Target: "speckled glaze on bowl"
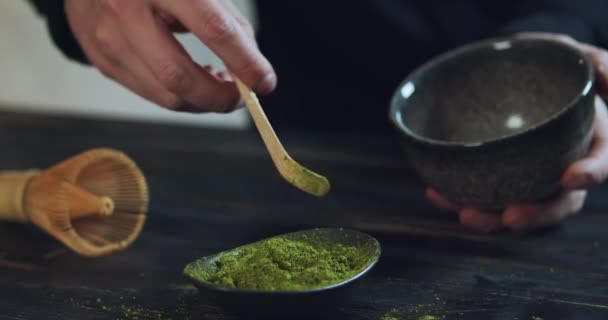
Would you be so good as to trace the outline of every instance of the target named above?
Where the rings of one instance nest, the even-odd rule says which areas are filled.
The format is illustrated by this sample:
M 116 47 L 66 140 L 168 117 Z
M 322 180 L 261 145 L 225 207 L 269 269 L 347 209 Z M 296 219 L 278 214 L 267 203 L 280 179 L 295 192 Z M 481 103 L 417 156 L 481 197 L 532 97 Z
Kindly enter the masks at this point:
M 437 57 L 417 69 L 404 80 L 393 95 L 390 108 L 390 118 L 400 134 L 408 156 L 413 166 L 425 182 L 456 204 L 500 211 L 510 204 L 538 201 L 548 198 L 560 191 L 560 178 L 569 165 L 586 154 L 590 145 L 594 115 L 594 77 L 591 63 L 583 53 L 572 47 L 552 40 L 505 38 L 481 41 L 458 48 Z

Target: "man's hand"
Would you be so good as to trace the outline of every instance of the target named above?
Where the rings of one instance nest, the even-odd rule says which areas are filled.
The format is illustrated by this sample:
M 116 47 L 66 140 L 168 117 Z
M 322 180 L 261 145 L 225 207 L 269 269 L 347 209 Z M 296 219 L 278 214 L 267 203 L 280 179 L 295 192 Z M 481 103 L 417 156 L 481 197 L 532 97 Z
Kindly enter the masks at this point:
M 493 232 L 505 229 L 520 231 L 536 228 L 552 224 L 580 211 L 584 204 L 588 189 L 604 182 L 608 175 L 608 114 L 605 103 L 601 98 L 597 96 L 595 105 L 596 113 L 594 125 L 594 136 L 591 149 L 587 157 L 572 164 L 564 173 L 561 180 L 564 192 L 552 200 L 543 203 L 515 204 L 509 207 L 501 214 L 488 212 L 474 208 L 461 208 L 451 203 L 430 187 L 426 190 L 426 198 L 436 206 L 444 210 L 458 212 L 460 223 L 472 229 L 481 232 Z M 564 42 L 580 49 L 588 55 L 593 64 L 596 77 L 596 85 L 599 95 L 608 95 L 608 51 L 588 44 L 580 43 L 568 36 L 544 33 L 522 33 L 517 37 L 550 39 Z
M 230 1 L 199 0 L 65 0 L 65 9 L 71 29 L 89 59 L 101 72 L 143 97 L 171 110 L 197 112 L 230 112 L 239 104 L 240 98 L 235 86 L 226 72 L 216 72 L 209 67 L 203 67 L 194 62 L 174 36 L 174 32 L 188 31 L 193 33 L 222 60 L 228 69 L 254 90 L 262 94 L 271 92 L 276 85 L 276 75 L 271 65 L 260 52 L 255 41 L 252 26 L 238 11 Z

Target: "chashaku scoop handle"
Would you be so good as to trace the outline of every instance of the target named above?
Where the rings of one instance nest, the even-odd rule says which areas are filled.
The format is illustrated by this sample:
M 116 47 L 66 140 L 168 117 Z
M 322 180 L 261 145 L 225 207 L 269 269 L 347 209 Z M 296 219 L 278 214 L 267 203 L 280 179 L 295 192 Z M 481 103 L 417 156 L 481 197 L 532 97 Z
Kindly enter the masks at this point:
M 40 172 L 36 170 L 29 170 L 27 171 L 0 171 L 0 221 L 5 221 L 25 223 L 29 220 L 24 210 L 24 196 L 26 188 L 30 180 Z

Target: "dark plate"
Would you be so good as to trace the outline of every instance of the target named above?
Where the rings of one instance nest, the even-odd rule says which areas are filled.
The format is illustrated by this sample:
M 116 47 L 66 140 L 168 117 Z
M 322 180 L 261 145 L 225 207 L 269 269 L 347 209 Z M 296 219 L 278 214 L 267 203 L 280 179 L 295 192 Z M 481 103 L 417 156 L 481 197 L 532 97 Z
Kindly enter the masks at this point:
M 362 252 L 370 257 L 368 265 L 356 275 L 349 279 L 329 286 L 299 291 L 265 291 L 229 288 L 216 285 L 186 276 L 198 288 L 201 295 L 219 306 L 227 313 L 251 316 L 277 316 L 290 318 L 331 313 L 337 310 L 340 306 L 349 301 L 358 281 L 372 269 L 379 259 L 381 252 L 380 244 L 376 239 L 367 234 L 357 231 L 338 228 L 319 228 L 291 233 L 277 236 L 294 240 L 299 240 L 308 237 L 358 247 Z M 216 272 L 215 262 L 224 254 L 237 254 L 245 248 L 256 244 L 257 242 L 230 250 L 207 256 L 192 262 L 185 267 L 197 264 L 211 273 Z

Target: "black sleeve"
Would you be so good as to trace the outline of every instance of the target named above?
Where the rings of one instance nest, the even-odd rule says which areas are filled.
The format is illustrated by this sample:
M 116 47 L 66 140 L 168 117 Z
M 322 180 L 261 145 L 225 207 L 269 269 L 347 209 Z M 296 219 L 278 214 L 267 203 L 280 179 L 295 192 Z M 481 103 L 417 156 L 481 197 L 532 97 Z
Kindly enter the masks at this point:
M 72 33 L 68 23 L 64 9 L 64 0 L 29 0 L 32 5 L 34 6 L 38 13 L 46 19 L 48 31 L 54 43 L 62 52 L 66 57 L 84 64 L 89 64 L 88 58 L 86 56 Z
M 513 12 L 512 19 L 499 29 L 499 33 L 505 34 L 528 31 L 534 31 L 566 34 L 580 41 L 606 48 L 608 47 L 608 19 L 605 17 L 608 12 L 608 1 L 604 0 L 528 0 L 523 2 L 515 8 L 512 8 Z

